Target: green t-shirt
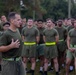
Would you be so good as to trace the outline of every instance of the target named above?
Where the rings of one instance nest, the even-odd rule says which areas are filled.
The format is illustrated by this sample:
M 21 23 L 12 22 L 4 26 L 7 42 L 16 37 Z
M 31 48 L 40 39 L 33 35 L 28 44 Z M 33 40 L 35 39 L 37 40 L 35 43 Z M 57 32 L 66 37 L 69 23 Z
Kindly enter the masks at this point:
M 2 36 L 0 42 L 0 46 L 6 46 L 10 44 L 11 44 L 13 38 L 15 42 L 17 39 L 20 41 L 20 45 L 19 48 L 15 48 L 11 49 L 10 50 L 6 52 L 2 52 L 2 57 L 5 58 L 19 57 L 21 56 L 22 50 L 22 41 L 21 36 L 18 30 L 18 28 L 16 32 L 14 32 L 9 29 L 5 31 Z
M 75 45 L 76 45 L 76 29 L 71 29 L 68 34 L 71 40 L 70 39 L 70 44 Z
M 62 28 L 63 26 L 66 30 L 68 27 L 68 25 L 62 25 Z
M 43 34 L 45 37 L 46 42 L 55 42 L 56 40 L 55 36 L 59 35 L 58 34 L 57 30 L 55 29 L 49 29 L 51 30 L 45 29 L 43 33 Z
M 0 31 L 0 38 L 3 34 L 3 31 Z
M 65 40 L 67 32 L 65 28 L 63 27 L 56 27 L 54 28 L 58 31 L 59 35 L 59 40 L 63 40 L 61 39 Z
M 0 31 L 4 30 L 3 29 L 3 25 L 4 24 L 0 23 Z
M 68 26 L 67 30 L 68 32 L 75 27 L 72 25 L 70 26 Z
M 23 35 L 25 39 L 24 42 L 36 42 L 36 37 L 39 36 L 39 32 L 37 28 L 34 27 L 30 28 L 26 27 L 22 29 L 22 37 Z

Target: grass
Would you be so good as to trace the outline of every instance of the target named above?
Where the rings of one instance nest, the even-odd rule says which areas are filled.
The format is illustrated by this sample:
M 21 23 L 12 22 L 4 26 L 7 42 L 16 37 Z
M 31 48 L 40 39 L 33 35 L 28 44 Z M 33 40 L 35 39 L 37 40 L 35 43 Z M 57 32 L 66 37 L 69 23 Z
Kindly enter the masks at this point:
M 35 75 L 41 75 L 39 72 L 40 63 L 38 61 L 36 64 Z M 65 75 L 65 68 L 62 68 L 60 72 L 60 75 Z M 48 72 L 48 75 L 55 75 L 55 71 L 51 71 L 53 72 Z M 72 73 L 69 73 L 69 75 L 76 75 L 74 72 L 70 72 Z M 28 65 L 28 69 L 30 69 L 31 64 L 29 62 Z M 26 75 L 30 75 L 32 74 L 28 74 Z

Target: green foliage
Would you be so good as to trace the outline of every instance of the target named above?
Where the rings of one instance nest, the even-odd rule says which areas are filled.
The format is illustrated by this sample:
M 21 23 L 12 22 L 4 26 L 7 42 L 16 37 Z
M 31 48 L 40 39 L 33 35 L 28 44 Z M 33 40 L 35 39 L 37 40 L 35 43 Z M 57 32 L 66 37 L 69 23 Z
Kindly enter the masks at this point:
M 72 17 L 75 18 L 76 18 L 76 3 L 72 2 L 72 11 L 71 9 Z
M 45 17 L 43 18 L 48 18 L 48 17 L 52 18 L 56 20 L 60 18 L 64 18 L 68 16 L 67 15 L 68 10 L 67 12 L 68 6 L 68 5 L 66 1 L 64 0 L 44 0 L 44 2 L 42 4 L 43 8 L 44 6 L 47 11 L 47 14 L 43 16 Z
M 60 19 L 65 18 L 69 17 L 68 16 L 68 0 L 23 0 L 23 2 L 25 6 L 25 7 L 21 9 L 20 4 L 20 0 L 0 0 L 0 15 L 5 14 L 7 17 L 7 14 L 11 11 L 16 11 L 21 13 L 22 17 L 27 17 L 25 18 L 32 17 L 33 17 L 33 11 L 35 11 L 35 15 L 34 13 L 36 19 L 41 18 L 45 19 L 49 17 L 54 19 L 55 20 L 62 18 Z M 72 17 L 76 17 L 76 10 L 75 12 L 76 8 L 76 4 L 74 4 L 73 0 L 72 0 L 71 4 L 72 6 L 71 13 Z

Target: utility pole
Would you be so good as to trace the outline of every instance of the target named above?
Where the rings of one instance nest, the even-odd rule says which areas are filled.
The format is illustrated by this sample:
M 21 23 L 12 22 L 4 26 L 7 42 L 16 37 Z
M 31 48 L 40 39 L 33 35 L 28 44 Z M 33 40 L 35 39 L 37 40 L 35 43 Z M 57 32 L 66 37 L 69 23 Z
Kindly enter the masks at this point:
M 71 0 L 68 0 L 68 18 L 71 18 Z
M 33 10 L 33 20 L 35 20 L 35 10 Z M 35 0 L 33 0 L 33 4 L 35 7 Z
M 23 19 L 25 15 L 25 14 L 27 10 L 27 8 L 25 4 L 24 6 L 23 0 L 20 0 L 20 12 Z
M 74 0 L 74 3 L 76 3 L 76 0 Z

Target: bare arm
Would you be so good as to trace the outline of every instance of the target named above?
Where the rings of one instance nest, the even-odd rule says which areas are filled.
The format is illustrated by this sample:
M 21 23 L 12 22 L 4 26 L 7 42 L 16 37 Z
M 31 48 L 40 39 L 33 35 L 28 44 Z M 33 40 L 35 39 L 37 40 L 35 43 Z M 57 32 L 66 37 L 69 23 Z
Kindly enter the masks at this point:
M 67 44 L 69 50 L 70 47 L 70 37 L 68 35 L 67 40 Z
M 12 41 L 10 45 L 4 46 L 0 46 L 0 52 L 6 52 L 10 50 L 11 49 L 15 48 L 19 48 L 20 44 L 21 43 L 17 40 L 14 42 L 13 38 Z
M 12 45 L 7 45 L 9 46 L 0 46 L 0 52 L 6 52 L 11 49 L 12 49 L 11 46 Z
M 59 40 L 59 36 L 57 36 L 59 35 L 55 36 L 56 40 L 56 42 L 57 44 Z
M 36 42 L 39 43 L 40 37 L 38 36 L 36 36 Z
M 44 35 L 43 38 L 44 42 L 46 42 L 45 37 Z
M 75 48 L 70 48 L 70 37 L 68 35 L 67 39 L 67 43 L 68 49 L 72 52 L 76 51 L 73 49 Z
M 24 36 L 22 36 L 22 40 L 24 41 Z

